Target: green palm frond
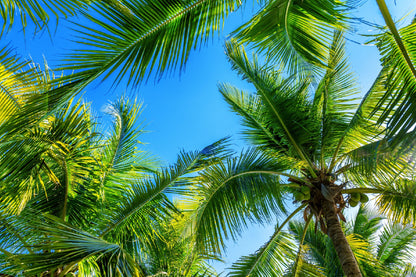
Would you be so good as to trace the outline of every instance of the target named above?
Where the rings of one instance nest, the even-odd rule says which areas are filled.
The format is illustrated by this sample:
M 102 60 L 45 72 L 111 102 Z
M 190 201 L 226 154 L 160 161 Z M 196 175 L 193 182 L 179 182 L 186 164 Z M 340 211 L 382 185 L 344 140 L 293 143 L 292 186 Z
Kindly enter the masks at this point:
M 347 62 L 345 54 L 345 42 L 342 32 L 336 31 L 334 34 L 326 69 L 325 74 L 319 82 L 314 93 L 313 105 L 315 112 L 321 122 L 321 147 L 319 155 L 324 160 L 334 154 L 334 150 L 348 127 L 358 107 L 357 98 L 359 91 L 356 84 L 356 80 L 351 71 Z
M 44 217 L 36 213 L 30 220 L 28 217 L 26 222 L 30 222 L 31 227 L 35 232 L 39 232 L 45 235 L 45 240 L 33 246 L 35 253 L 31 254 L 20 254 L 12 256 L 9 260 L 12 264 L 10 265 L 8 270 L 18 272 L 24 270 L 25 274 L 38 274 L 46 271 L 53 272 L 59 268 L 61 272 L 61 276 L 71 271 L 75 265 L 83 260 L 93 256 L 98 260 L 102 260 L 106 259 L 112 274 L 119 272 L 126 276 L 143 276 L 140 268 L 132 257 L 118 245 L 98 238 L 86 232 L 79 230 L 52 216 Z M 115 265 L 112 269 L 111 264 Z
M 280 73 L 264 66 L 260 65 L 255 57 L 253 61 L 249 60 L 243 47 L 237 45 L 232 41 L 226 43 L 227 55 L 233 67 L 244 79 L 246 79 L 255 86 L 261 105 L 262 112 L 260 116 L 266 117 L 270 132 L 275 136 L 277 141 L 285 144 L 287 148 L 288 156 L 296 156 L 306 163 L 312 168 L 312 163 L 308 154 L 316 149 L 319 136 L 319 122 L 314 114 L 309 113 L 312 105 L 308 97 L 308 89 L 310 85 L 308 81 L 300 82 L 295 82 L 294 78 L 283 79 L 279 77 Z M 236 113 L 240 110 L 236 108 Z
M 215 164 L 200 174 L 199 183 L 192 187 L 189 193 L 193 198 L 189 203 L 188 210 L 195 210 L 192 220 L 192 230 L 196 235 L 196 242 L 208 253 L 212 252 L 217 253 L 224 247 L 224 240 L 230 237 L 235 239 L 243 228 L 247 226 L 248 221 L 264 222 L 270 220 L 274 214 L 285 210 L 282 200 L 282 191 L 280 176 L 291 176 L 284 172 L 291 167 L 285 159 L 280 160 L 256 150 L 252 149 L 243 153 L 237 158 L 233 158 L 221 163 Z
M 82 13 L 96 26 L 92 27 L 78 27 L 81 37 L 77 40 L 85 49 L 77 50 L 67 58 L 68 64 L 67 68 L 79 70 L 76 74 L 69 77 L 70 80 L 80 80 L 87 83 L 98 77 L 105 79 L 112 73 L 116 74 L 115 82 L 120 82 L 123 77 L 127 77 L 128 83 L 136 85 L 150 73 L 154 71 L 158 76 L 169 70 L 184 66 L 192 49 L 201 43 L 206 43 L 209 35 L 220 29 L 222 22 L 227 15 L 238 7 L 240 2 L 236 0 L 221 1 L 217 0 L 150 0 L 133 1 L 129 0 L 123 0 L 112 6 L 97 3 L 87 12 Z
M 2 108 L 0 111 L 0 126 L 13 115 L 22 105 L 25 99 L 25 95 L 35 88 L 36 84 L 36 73 L 34 69 L 29 67 L 29 63 L 21 60 L 12 53 L 11 49 L 5 47 L 0 50 L 0 101 Z
M 361 186 L 368 186 L 372 182 L 391 182 L 399 176 L 406 176 L 412 173 L 414 165 L 413 158 L 413 149 L 409 148 L 406 152 L 402 150 L 399 152 L 393 148 L 391 141 L 384 139 L 361 146 L 351 151 L 343 156 L 344 160 L 343 165 L 349 167 L 344 172 L 348 179 Z M 408 133 L 407 137 L 410 139 L 412 135 Z
M 18 135 L 5 134 L 6 142 L 0 144 L 0 148 L 4 151 L 1 156 L 2 182 L 10 184 L 2 188 L 3 196 L 2 203 L 8 205 L 10 210 L 21 211 L 29 200 L 38 193 L 43 194 L 49 192 L 63 196 L 62 203 L 67 203 L 67 198 L 72 191 L 80 188 L 79 187 L 90 174 L 91 167 L 95 162 L 90 155 L 92 148 L 91 144 L 95 135 L 91 132 L 92 126 L 87 106 L 78 101 L 77 103 L 69 102 L 59 111 L 42 121 L 34 119 L 33 122 L 39 122 L 30 129 L 22 128 Z M 56 208 L 62 204 L 56 205 L 49 201 L 46 194 L 44 200 Z M 45 204 L 35 200 L 38 206 Z M 21 192 L 16 197 L 16 191 Z M 24 109 L 24 105 L 17 113 Z
M 416 224 L 416 184 L 414 180 L 403 179 L 399 179 L 392 183 L 379 184 L 378 188 L 382 192 L 377 196 L 376 201 L 377 205 L 382 213 L 385 214 L 395 222 L 401 222 L 404 224 L 412 223 L 413 225 Z
M 414 229 L 409 227 L 410 226 L 405 227 L 399 224 L 391 224 L 385 225 L 383 230 L 379 237 L 380 241 L 377 250 L 377 257 L 384 266 L 391 269 L 396 270 L 398 267 L 402 268 L 406 267 L 406 263 L 411 263 L 414 257 L 413 256 L 411 249 L 415 246 L 416 232 Z
M 179 155 L 176 163 L 172 166 L 159 170 L 152 175 L 131 185 L 120 200 L 116 208 L 107 215 L 105 220 L 106 224 L 100 236 L 103 237 L 116 237 L 120 238 L 133 230 L 138 233 L 143 232 L 150 235 L 154 230 L 152 228 L 152 221 L 159 221 L 164 217 L 168 216 L 170 212 L 177 212 L 177 210 L 165 193 L 180 193 L 184 190 L 184 186 L 192 181 L 190 174 L 195 173 L 205 166 L 209 165 L 214 160 L 220 158 L 224 140 L 220 140 L 207 147 L 200 151 L 186 153 L 184 152 Z M 142 239 L 136 233 L 137 239 Z
M 389 31 L 378 35 L 375 39 L 376 44 L 382 56 L 381 60 L 385 73 L 383 77 L 378 80 L 384 87 L 385 96 L 379 102 L 376 108 L 384 110 L 378 120 L 379 124 L 387 122 L 390 137 L 395 136 L 395 142 L 399 142 L 406 133 L 411 130 L 416 122 L 415 113 L 414 93 L 416 86 L 416 72 L 415 68 L 416 54 L 416 41 L 413 34 L 416 30 L 416 22 L 399 30 L 398 31 L 384 2 L 380 0 L 377 2 L 384 17 Z
M 113 204 L 118 202 L 122 192 L 126 190 L 129 184 L 153 171 L 155 160 L 147 153 L 139 149 L 139 145 L 142 143 L 138 138 L 145 132 L 138 121 L 142 110 L 142 105 L 136 101 L 132 102 L 123 97 L 113 103 L 108 105 L 105 111 L 113 117 L 113 127 L 111 133 L 99 144 L 104 146 L 100 150 L 99 161 L 101 168 L 100 177 L 100 181 L 102 199 L 106 204 L 105 210 L 115 208 Z
M 284 1 L 268 1 L 261 11 L 234 33 L 239 42 L 252 44 L 259 51 L 266 54 L 268 59 L 285 65 L 291 74 L 310 74 L 312 70 L 327 66 L 327 57 L 329 56 L 332 33 L 335 29 L 344 27 L 345 19 L 345 8 L 342 3 L 328 0 L 311 1 L 293 0 L 286 0 Z
M 383 218 L 375 214 L 371 214 L 368 208 L 362 205 L 361 205 L 358 211 L 354 221 L 352 224 L 351 230 L 349 232 L 353 233 L 362 238 L 372 243 L 371 239 L 377 236 L 376 232 L 380 229 L 382 222 Z
M 2 32 L 7 28 L 10 29 L 13 25 L 16 17 L 20 17 L 21 25 L 24 29 L 28 24 L 29 19 L 35 26 L 36 28 L 41 29 L 47 25 L 52 15 L 58 20 L 60 16 L 66 17 L 74 15 L 81 9 L 86 7 L 92 1 L 84 0 L 75 0 L 70 1 L 62 0 L 12 0 L 8 1 L 0 1 L 0 14 L 3 20 Z
M 280 232 L 273 235 L 269 241 L 252 255 L 242 257 L 232 265 L 231 270 L 228 276 L 251 276 L 256 277 L 265 276 L 283 276 L 288 265 L 292 261 L 296 255 L 296 247 L 289 234 L 284 232 Z
M 217 276 L 214 269 L 207 261 L 208 259 L 217 260 L 219 257 L 202 255 L 202 254 L 198 252 L 192 239 L 192 234 L 183 233 L 186 226 L 187 217 L 182 214 L 178 214 L 178 216 L 174 216 L 170 219 L 158 225 L 160 229 L 161 236 L 155 238 L 151 246 L 146 250 L 147 254 L 144 258 L 142 264 L 144 263 L 147 275 L 158 276 L 158 273 L 164 272 L 170 276 L 203 276 L 203 272 L 207 276 Z

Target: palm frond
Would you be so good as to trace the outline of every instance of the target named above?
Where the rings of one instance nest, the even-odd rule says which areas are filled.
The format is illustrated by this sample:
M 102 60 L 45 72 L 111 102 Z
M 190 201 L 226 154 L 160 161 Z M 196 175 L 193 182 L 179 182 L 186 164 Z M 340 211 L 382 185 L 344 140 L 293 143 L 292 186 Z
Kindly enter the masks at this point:
M 353 117 L 354 113 L 358 107 L 357 98 L 359 91 L 356 85 L 356 80 L 351 72 L 345 56 L 345 42 L 342 31 L 335 31 L 331 46 L 325 74 L 319 82 L 315 91 L 313 103 L 314 109 L 321 122 L 321 148 L 319 154 L 324 161 L 332 155 L 340 139 L 343 135 Z
M 266 116 L 270 131 L 269 132 L 276 136 L 278 142 L 283 141 L 290 152 L 288 156 L 296 156 L 312 168 L 312 163 L 308 154 L 316 149 L 319 136 L 319 122 L 315 116 L 309 112 L 312 105 L 308 98 L 309 81 L 295 83 L 293 79 L 281 79 L 280 73 L 264 66 L 260 66 L 255 56 L 250 62 L 243 47 L 237 45 L 232 41 L 226 43 L 227 55 L 231 63 L 233 68 L 241 75 L 255 86 L 257 95 L 261 101 L 261 107 L 262 111 L 260 116 Z M 310 173 L 314 176 L 314 171 Z
M 16 17 L 20 17 L 21 25 L 24 29 L 28 24 L 28 19 L 34 24 L 37 29 L 41 29 L 48 25 L 51 16 L 55 16 L 57 21 L 60 17 L 66 17 L 74 15 L 81 9 L 86 7 L 92 1 L 82 0 L 69 1 L 63 0 L 13 0 L 9 1 L 0 1 L 0 14 L 3 20 L 2 33 L 6 28 L 10 30 L 14 23 Z
M 69 77 L 71 81 L 78 80 L 87 83 L 100 76 L 102 80 L 114 73 L 116 83 L 120 82 L 123 77 L 127 77 L 127 82 L 135 86 L 152 72 L 159 76 L 166 71 L 174 69 L 178 66 L 182 68 L 186 62 L 192 49 L 202 43 L 206 43 L 209 35 L 221 28 L 221 24 L 225 17 L 239 6 L 240 2 L 236 0 L 221 1 L 217 0 L 155 0 L 143 0 L 139 1 L 123 0 L 116 5 L 108 5 L 96 3 L 88 12 L 82 13 L 96 26 L 92 27 L 79 26 L 78 32 L 82 35 L 77 41 L 85 48 L 76 51 L 67 58 L 68 64 L 65 68 L 75 69 L 79 72 Z
M 132 102 L 123 97 L 113 103 L 108 105 L 105 111 L 113 117 L 113 127 L 111 132 L 100 144 L 104 146 L 99 151 L 100 154 L 98 159 L 101 166 L 100 181 L 102 200 L 106 205 L 105 209 L 109 209 L 114 208 L 114 203 L 118 202 L 124 190 L 126 190 L 128 185 L 143 176 L 154 170 L 155 160 L 146 152 L 139 150 L 139 146 L 142 142 L 138 138 L 145 132 L 142 128 L 138 121 L 142 110 L 142 105 L 136 101 Z
M 375 39 L 376 44 L 379 49 L 381 56 L 382 65 L 385 71 L 385 75 L 378 80 L 384 87 L 384 96 L 377 105 L 376 110 L 382 109 L 382 113 L 378 120 L 379 124 L 388 123 L 388 133 L 390 137 L 394 137 L 394 141 L 399 142 L 408 131 L 411 131 L 416 122 L 415 113 L 414 93 L 416 85 L 416 72 L 415 68 L 416 54 L 416 42 L 413 35 L 416 30 L 416 22 L 399 30 L 397 30 L 395 25 L 384 2 L 385 1 L 376 1 L 380 4 L 380 8 L 390 31 L 378 35 Z
M 284 172 L 291 166 L 283 159 L 275 158 L 254 149 L 242 153 L 239 158 L 233 158 L 221 163 L 215 164 L 203 172 L 198 183 L 189 188 L 192 199 L 188 200 L 190 206 L 187 210 L 195 210 L 192 219 L 192 230 L 196 235 L 196 242 L 208 253 L 218 253 L 224 246 L 224 240 L 230 237 L 235 239 L 242 229 L 247 226 L 248 221 L 264 222 L 270 220 L 272 215 L 285 210 L 282 200 L 282 187 L 280 176 L 289 176 Z
M 282 232 L 273 235 L 269 241 L 252 255 L 242 257 L 232 265 L 231 270 L 228 276 L 251 276 L 256 277 L 265 276 L 283 276 L 289 263 L 296 255 L 296 247 L 289 234 Z
M 361 205 L 358 211 L 354 221 L 352 224 L 352 228 L 350 232 L 370 242 L 370 244 L 372 243 L 371 239 L 377 236 L 376 232 L 380 229 L 383 218 L 375 214 L 371 214 L 368 208 L 363 205 Z
M 53 272 L 58 269 L 63 273 L 67 273 L 79 262 L 93 256 L 98 260 L 107 258 L 108 265 L 114 264 L 112 275 L 118 272 L 128 276 L 143 276 L 140 268 L 132 257 L 117 244 L 110 243 L 73 227 L 53 216 L 42 216 L 38 214 L 29 219 L 27 219 L 32 229 L 45 235 L 44 242 L 40 242 L 33 246 L 36 253 L 30 254 L 20 254 L 10 257 L 9 262 L 11 263 L 9 270 L 17 272 L 24 270 L 25 274 L 38 274 L 46 271 Z
M 139 241 L 144 238 L 136 234 L 142 232 L 149 235 L 146 237 L 152 237 L 154 223 L 169 215 L 169 212 L 176 212 L 177 210 L 165 193 L 181 193 L 185 185 L 192 182 L 191 174 L 196 172 L 209 165 L 217 159 L 221 159 L 221 155 L 227 152 L 222 152 L 226 140 L 220 140 L 204 148 L 203 150 L 189 153 L 182 152 L 178 157 L 177 162 L 172 166 L 159 170 L 149 177 L 141 180 L 136 183 L 131 185 L 130 189 L 125 192 L 124 196 L 117 205 L 117 208 L 111 211 L 108 215 L 104 215 L 106 224 L 100 236 L 103 237 L 112 237 L 116 242 L 124 236 L 134 230 L 133 236 Z
M 36 73 L 34 69 L 30 67 L 28 61 L 23 61 L 18 57 L 12 54 L 12 49 L 5 47 L 0 50 L 0 102 L 2 106 L 0 113 L 0 126 L 13 115 L 15 111 L 19 109 L 25 100 L 25 95 L 35 88 L 36 84 Z
M 389 218 L 396 222 L 401 222 L 404 224 L 410 224 L 408 223 L 416 224 L 416 185 L 415 181 L 406 179 L 399 179 L 392 183 L 379 184 L 378 188 L 382 191 L 376 198 L 376 203 L 382 213 L 386 214 Z
M 335 29 L 344 27 L 346 9 L 341 2 L 337 2 L 326 0 L 314 1 L 287 0 L 283 1 L 268 1 L 258 14 L 257 14 L 249 21 L 233 33 L 240 43 L 247 43 L 252 45 L 258 51 L 266 54 L 268 59 L 282 64 L 293 74 L 309 75 L 314 71 L 319 71 L 318 69 L 326 66 L 327 58 L 329 56 L 332 33 Z
M 411 263 L 413 259 L 412 249 L 416 236 L 416 231 L 409 226 L 403 226 L 399 224 L 395 224 L 389 223 L 384 226 L 383 230 L 379 236 L 380 241 L 377 248 L 377 257 L 383 265 L 389 268 L 394 270 L 398 268 L 405 268 L 407 263 Z
M 414 165 L 414 161 L 413 147 L 405 151 L 402 149 L 399 151 L 392 146 L 391 140 L 381 139 L 357 148 L 345 154 L 343 157 L 345 159 L 343 165 L 349 168 L 343 171 L 348 179 L 361 186 L 367 186 L 372 182 L 391 182 L 401 176 L 407 176 L 412 173 Z M 407 140 L 412 139 L 413 135 L 408 133 L 406 136 Z

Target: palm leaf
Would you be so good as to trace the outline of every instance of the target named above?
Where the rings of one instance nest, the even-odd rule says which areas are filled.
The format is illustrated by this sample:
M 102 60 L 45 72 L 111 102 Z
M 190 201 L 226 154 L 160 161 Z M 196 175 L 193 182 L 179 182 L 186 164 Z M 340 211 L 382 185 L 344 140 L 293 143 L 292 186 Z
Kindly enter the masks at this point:
M 246 79 L 255 86 L 257 95 L 261 101 L 261 107 L 263 110 L 259 116 L 263 116 L 267 118 L 267 123 L 271 129 L 269 132 L 276 136 L 277 142 L 283 141 L 289 151 L 288 156 L 295 156 L 310 166 L 311 175 L 315 174 L 312 170 L 312 164 L 309 153 L 317 148 L 317 140 L 319 132 L 319 123 L 314 115 L 310 113 L 311 108 L 311 104 L 308 98 L 308 89 L 309 85 L 308 81 L 296 83 L 290 78 L 282 80 L 280 73 L 264 66 L 260 66 L 256 58 L 251 62 L 248 58 L 243 47 L 238 46 L 232 41 L 226 43 L 227 53 L 233 68 L 245 79 Z M 276 145 L 277 151 L 280 151 L 279 146 L 281 145 Z M 235 111 L 239 112 L 239 108 Z
M 255 253 L 251 255 L 242 257 L 232 265 L 231 270 L 228 276 L 251 276 L 255 277 L 260 276 L 283 276 L 288 265 L 295 256 L 296 247 L 288 234 L 284 232 L 280 232 L 273 235 L 271 239 Z
M 150 243 L 145 239 L 153 237 L 155 229 L 150 227 L 154 225 L 151 221 L 156 222 L 169 215 L 169 212 L 176 212 L 176 209 L 169 199 L 166 194 L 170 192 L 180 193 L 185 185 L 192 181 L 189 175 L 198 171 L 221 157 L 221 149 L 223 149 L 225 140 L 220 140 L 205 148 L 201 151 L 180 154 L 177 161 L 173 166 L 159 170 L 151 176 L 132 185 L 119 202 L 116 209 L 104 214 L 105 226 L 102 230 L 100 237 L 111 237 L 116 241 L 122 241 L 123 236 L 130 234 L 143 244 Z M 148 235 L 141 237 L 140 232 Z M 131 230 L 135 230 L 132 235 Z
M 270 60 L 283 64 L 289 70 L 290 74 L 300 74 L 307 75 L 321 67 L 325 67 L 330 51 L 332 32 L 336 29 L 343 27 L 345 21 L 345 17 L 344 13 L 346 9 L 341 3 L 327 0 L 314 1 L 288 0 L 283 1 L 268 1 L 262 9 L 248 22 L 239 28 L 234 34 L 240 43 L 249 43 L 261 53 L 265 53 Z
M 99 162 L 101 166 L 100 181 L 102 199 L 105 203 L 104 209 L 110 209 L 115 208 L 113 205 L 119 201 L 123 191 L 126 191 L 128 185 L 143 176 L 152 171 L 155 163 L 154 159 L 145 152 L 138 149 L 138 145 L 142 143 L 138 138 L 145 132 L 138 123 L 139 118 L 142 111 L 142 105 L 136 101 L 132 102 L 123 97 L 118 100 L 114 103 L 108 105 L 105 111 L 113 117 L 113 127 L 111 133 L 104 138 L 100 143 L 103 147 L 99 151 Z
M 154 72 L 159 75 L 168 70 L 174 69 L 178 66 L 183 67 L 192 49 L 200 43 L 206 43 L 209 35 L 215 31 L 221 29 L 221 23 L 228 14 L 236 9 L 239 4 L 237 0 L 220 1 L 216 0 L 168 0 L 143 0 L 139 1 L 123 0 L 112 6 L 97 3 L 87 12 L 82 13 L 96 26 L 92 27 L 80 26 L 78 31 L 82 36 L 77 40 L 85 49 L 78 50 L 67 57 L 68 64 L 65 68 L 79 71 L 67 79 L 81 81 L 85 84 L 100 76 L 104 80 L 112 73 L 116 74 L 115 82 L 120 82 L 125 75 L 129 84 L 136 85 L 150 73 Z
M 325 74 L 319 82 L 315 91 L 313 103 L 315 112 L 321 122 L 321 148 L 318 154 L 321 158 L 324 161 L 331 156 L 339 141 L 343 135 L 353 117 L 353 112 L 357 109 L 356 98 L 359 92 L 356 86 L 356 80 L 351 72 L 345 56 L 345 42 L 342 32 L 336 31 L 334 34 L 326 69 Z
M 291 166 L 284 159 L 280 160 L 254 149 L 244 152 L 239 158 L 232 158 L 225 162 L 214 165 L 202 172 L 199 183 L 192 187 L 190 193 L 193 199 L 189 200 L 189 210 L 195 210 L 192 219 L 192 230 L 196 235 L 196 241 L 205 253 L 218 252 L 224 247 L 224 240 L 230 237 L 235 239 L 242 229 L 247 226 L 248 221 L 266 222 L 271 220 L 273 214 L 285 209 L 282 202 L 282 192 L 280 176 L 291 176 L 284 172 Z
M 382 232 L 379 237 L 380 238 L 380 242 L 377 248 L 377 257 L 381 262 L 385 266 L 391 269 L 396 270 L 399 266 L 405 268 L 407 263 L 411 263 L 414 257 L 413 256 L 411 249 L 414 243 L 416 237 L 416 233 L 414 229 L 409 227 L 403 226 L 399 224 L 392 224 L 390 223 L 385 226 Z
M 404 224 L 410 223 L 415 224 L 416 220 L 416 214 L 415 210 L 416 204 L 416 184 L 413 180 L 403 179 L 399 179 L 392 183 L 387 183 L 381 184 L 377 187 L 382 192 L 376 197 L 376 202 L 381 212 L 385 214 L 395 222 L 401 222 Z
M 13 55 L 11 49 L 5 47 L 0 50 L 0 101 L 2 108 L 0 112 L 0 126 L 13 115 L 21 106 L 25 100 L 25 95 L 35 88 L 36 84 L 36 73 L 34 69 L 29 67 L 29 63 L 21 60 L 16 56 Z
M 140 268 L 132 257 L 118 245 L 105 241 L 85 232 L 77 229 L 58 219 L 51 216 L 43 217 L 39 215 L 32 216 L 32 219 L 25 221 L 30 224 L 35 231 L 44 233 L 46 238 L 46 242 L 33 245 L 36 253 L 32 254 L 18 254 L 10 258 L 11 265 L 9 270 L 17 271 L 24 270 L 25 274 L 36 274 L 57 269 L 62 267 L 63 272 L 69 272 L 76 263 L 93 256 L 100 260 L 109 257 L 108 264 L 113 263 L 117 265 L 113 268 L 113 274 L 118 271 L 128 276 L 142 276 Z
M 57 21 L 62 16 L 66 17 L 77 14 L 75 13 L 81 9 L 85 8 L 90 1 L 80 0 L 71 1 L 61 0 L 13 0 L 9 1 L 1 1 L 0 6 L 0 14 L 3 20 L 2 32 L 7 28 L 10 30 L 14 23 L 16 15 L 20 18 L 21 24 L 25 29 L 28 19 L 34 24 L 36 28 L 41 29 L 47 25 L 50 19 L 51 15 L 55 16 Z
M 382 115 L 377 119 L 379 124 L 387 122 L 388 126 L 388 133 L 390 137 L 395 136 L 395 142 L 399 142 L 404 134 L 412 129 L 416 121 L 414 115 L 415 105 L 414 100 L 414 94 L 416 83 L 416 72 L 415 68 L 416 50 L 415 46 L 416 42 L 413 34 L 416 29 L 416 22 L 399 30 L 397 30 L 395 25 L 384 2 L 385 1 L 377 1 L 390 31 L 378 35 L 375 39 L 376 44 L 381 54 L 382 65 L 386 72 L 384 76 L 378 80 L 383 84 L 385 95 L 379 102 L 376 108 L 383 110 Z

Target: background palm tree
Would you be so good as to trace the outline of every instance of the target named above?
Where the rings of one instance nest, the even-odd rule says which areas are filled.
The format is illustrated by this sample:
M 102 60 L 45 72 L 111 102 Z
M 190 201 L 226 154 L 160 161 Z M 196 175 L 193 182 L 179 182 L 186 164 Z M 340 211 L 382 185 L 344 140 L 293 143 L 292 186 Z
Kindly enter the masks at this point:
M 51 89 L 49 79 L 53 78 L 52 72 L 38 72 L 38 78 L 30 92 L 20 94 L 16 93 L 9 99 L 20 99 L 21 104 L 11 109 L 0 125 L 1 137 L 0 174 L 0 219 L 2 223 L 0 230 L 0 261 L 2 274 L 46 275 L 63 276 L 70 272 L 86 275 L 106 276 L 116 274 L 127 276 L 145 276 L 145 256 L 153 253 L 164 233 L 169 234 L 164 226 L 171 215 L 180 212 L 166 194 L 181 189 L 184 183 L 192 180 L 189 175 L 198 171 L 221 157 L 222 140 L 200 151 L 180 154 L 176 164 L 156 170 L 154 160 L 139 148 L 139 137 L 143 132 L 138 122 L 142 104 L 123 98 L 107 106 L 106 112 L 113 117 L 114 123 L 109 134 L 101 134 L 88 105 L 73 99 L 63 105 L 61 109 L 50 111 L 54 106 L 53 98 L 49 98 Z M 193 274 L 202 267 L 204 258 L 190 248 L 182 257 L 189 255 Z M 183 249 L 185 242 L 177 242 Z
M 369 116 L 384 93 L 382 86 L 377 81 L 360 104 L 354 97 L 358 92 L 344 56 L 344 44 L 342 35 L 339 31 L 334 37 L 326 71 L 317 83 L 309 78 L 285 77 L 282 72 L 269 65 L 260 65 L 255 56 L 251 62 L 242 48 L 232 43 L 227 43 L 227 54 L 234 69 L 255 87 L 257 93 L 249 94 L 227 84 L 220 85 L 220 91 L 235 113 L 240 115 L 246 128 L 244 135 L 257 147 L 224 164 L 215 165 L 202 175 L 200 184 L 193 189 L 196 204 L 192 224 L 200 247 L 207 252 L 220 252 L 224 245 L 224 239 L 237 236 L 248 221 L 264 222 L 272 219 L 274 214 L 285 211 L 284 203 L 292 194 L 297 208 L 276 228 L 276 232 L 268 242 L 254 254 L 243 259 L 233 269 L 232 276 L 268 276 L 283 275 L 287 266 L 282 253 L 291 252 L 280 232 L 285 224 L 296 214 L 303 211 L 305 222 L 310 223 L 313 217 L 316 226 L 331 239 L 346 276 L 362 276 L 351 248 L 352 243 L 346 238 L 339 220 L 346 221 L 343 213 L 346 208 L 368 201 L 368 193 L 374 194 L 378 208 L 393 220 L 406 223 L 415 221 L 415 184 L 412 178 L 413 159 L 411 152 L 399 154 L 391 150 L 389 141 L 383 138 L 384 126 L 377 125 L 375 116 L 370 121 Z M 299 263 L 294 263 L 295 274 Z

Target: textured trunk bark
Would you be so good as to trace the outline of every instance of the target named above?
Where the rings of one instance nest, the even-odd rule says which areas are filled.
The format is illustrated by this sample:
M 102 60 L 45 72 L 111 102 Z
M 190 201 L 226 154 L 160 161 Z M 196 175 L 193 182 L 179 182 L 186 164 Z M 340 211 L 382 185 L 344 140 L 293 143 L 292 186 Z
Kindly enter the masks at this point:
M 323 203 L 323 214 L 326 222 L 328 235 L 332 242 L 336 250 L 340 263 L 345 275 L 348 277 L 362 277 L 358 264 L 343 231 L 336 212 L 335 210 L 334 203 L 324 199 Z

